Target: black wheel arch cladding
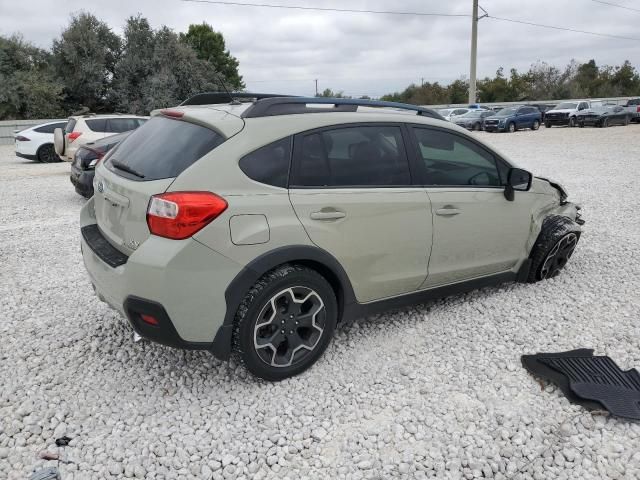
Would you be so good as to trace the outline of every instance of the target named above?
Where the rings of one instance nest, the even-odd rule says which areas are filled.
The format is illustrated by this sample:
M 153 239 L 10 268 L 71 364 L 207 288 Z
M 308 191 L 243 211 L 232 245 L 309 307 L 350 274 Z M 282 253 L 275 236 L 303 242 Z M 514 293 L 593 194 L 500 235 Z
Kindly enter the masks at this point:
M 230 358 L 232 345 L 232 338 L 235 315 L 246 294 L 257 281 L 266 273 L 283 264 L 290 263 L 298 264 L 315 270 L 324 277 L 334 290 L 338 304 L 338 318 L 340 319 L 346 307 L 357 302 L 350 280 L 340 263 L 328 252 L 318 247 L 305 245 L 294 245 L 277 248 L 258 257 L 244 267 L 229 285 L 225 291 L 226 311 L 222 326 L 218 329 L 211 347 L 212 353 L 219 359 L 226 360 Z

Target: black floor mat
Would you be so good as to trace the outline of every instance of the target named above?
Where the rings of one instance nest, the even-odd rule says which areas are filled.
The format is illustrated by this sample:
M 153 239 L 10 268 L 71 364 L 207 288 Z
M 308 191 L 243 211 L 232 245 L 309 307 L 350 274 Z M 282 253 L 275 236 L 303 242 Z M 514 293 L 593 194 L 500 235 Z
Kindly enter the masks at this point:
M 612 414 L 617 416 L 640 420 L 640 373 L 636 370 L 623 371 L 607 356 L 593 356 L 593 350 L 587 349 L 580 349 L 571 351 L 558 353 L 541 353 L 534 355 L 523 355 L 521 359 L 524 367 L 531 373 L 555 383 L 572 403 L 579 404 L 589 409 L 606 409 Z

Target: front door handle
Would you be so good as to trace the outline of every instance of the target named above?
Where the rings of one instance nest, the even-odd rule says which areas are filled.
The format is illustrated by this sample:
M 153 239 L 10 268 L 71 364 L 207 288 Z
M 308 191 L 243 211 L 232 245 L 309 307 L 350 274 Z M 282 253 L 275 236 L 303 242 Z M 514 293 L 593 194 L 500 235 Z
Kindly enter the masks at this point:
M 462 212 L 458 209 L 450 207 L 448 207 L 446 208 L 437 209 L 435 213 L 440 216 L 452 216 L 457 215 Z
M 310 218 L 313 220 L 335 220 L 340 219 L 346 217 L 346 213 L 341 211 L 333 210 L 329 210 L 327 211 L 318 211 L 310 213 Z

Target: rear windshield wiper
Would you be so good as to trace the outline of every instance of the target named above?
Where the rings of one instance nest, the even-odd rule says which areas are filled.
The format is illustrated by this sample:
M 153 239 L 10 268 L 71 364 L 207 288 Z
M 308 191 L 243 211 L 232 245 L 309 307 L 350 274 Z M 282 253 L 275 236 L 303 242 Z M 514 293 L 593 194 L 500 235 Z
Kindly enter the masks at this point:
M 113 167 L 131 174 L 139 178 L 145 178 L 145 175 L 142 174 L 133 169 L 127 165 L 117 160 L 111 160 L 111 165 L 112 163 Z

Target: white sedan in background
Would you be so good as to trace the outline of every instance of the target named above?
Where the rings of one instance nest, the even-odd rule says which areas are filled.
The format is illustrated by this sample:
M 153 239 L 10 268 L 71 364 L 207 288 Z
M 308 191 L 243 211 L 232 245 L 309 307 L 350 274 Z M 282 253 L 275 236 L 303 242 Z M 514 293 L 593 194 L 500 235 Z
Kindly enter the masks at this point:
M 447 109 L 442 109 L 438 110 L 438 114 L 439 112 L 445 119 L 449 121 L 453 121 L 452 118 L 461 115 L 465 114 L 471 110 L 468 108 L 449 108 Z
M 61 161 L 54 149 L 54 130 L 57 128 L 64 128 L 67 122 L 65 121 L 57 121 L 42 124 L 19 131 L 14 131 L 15 137 L 15 148 L 16 156 L 46 163 L 57 162 Z

